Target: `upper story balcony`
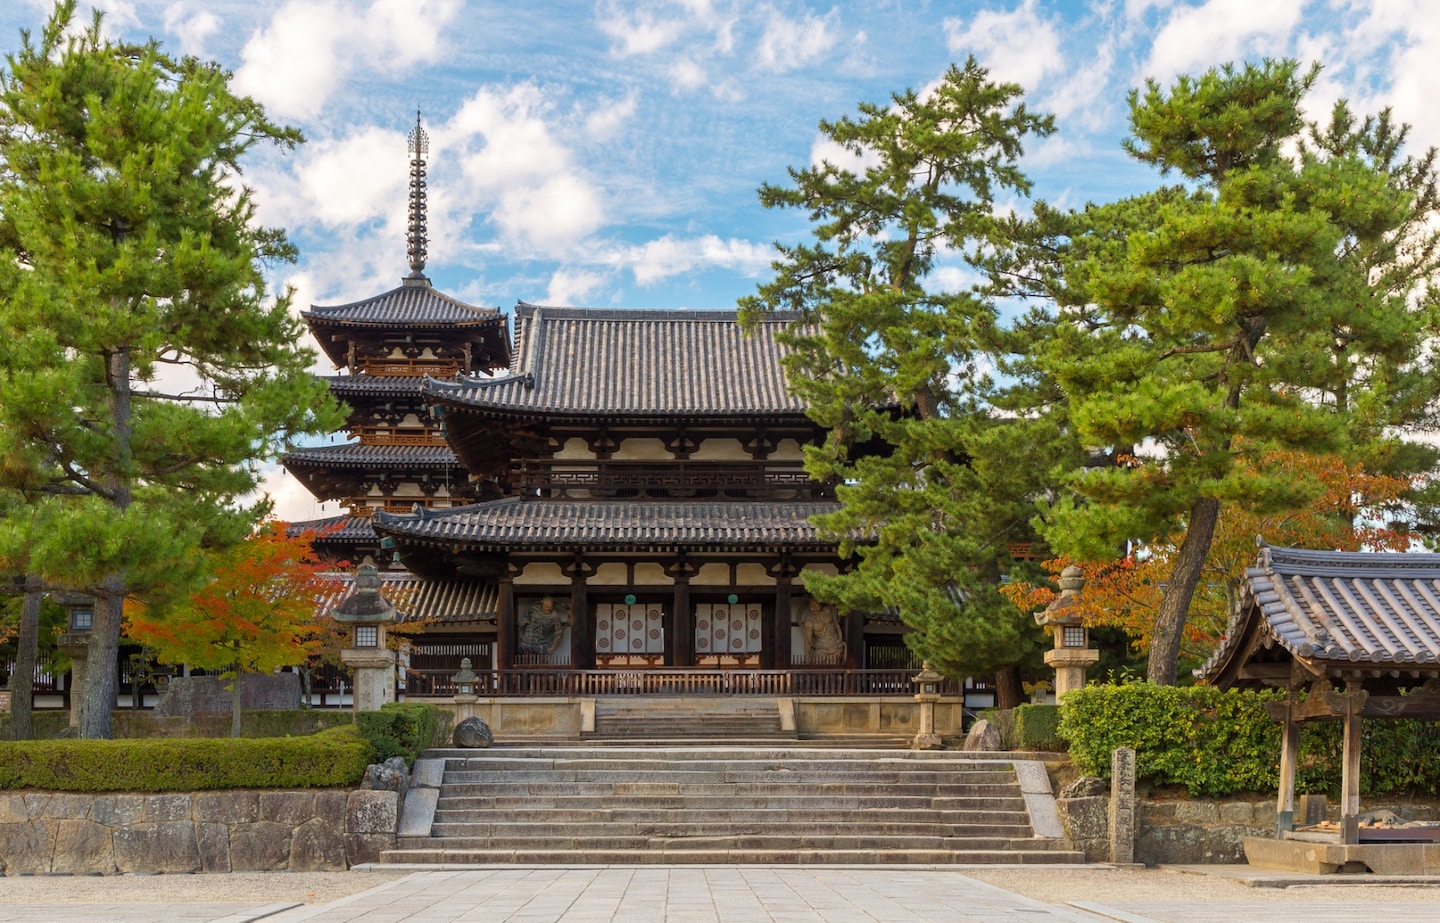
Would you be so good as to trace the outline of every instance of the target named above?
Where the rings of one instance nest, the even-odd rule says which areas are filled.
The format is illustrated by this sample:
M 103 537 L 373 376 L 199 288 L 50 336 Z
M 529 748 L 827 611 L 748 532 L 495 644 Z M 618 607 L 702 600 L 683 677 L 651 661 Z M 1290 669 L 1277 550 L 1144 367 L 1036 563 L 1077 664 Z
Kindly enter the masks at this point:
M 614 460 L 522 459 L 512 464 L 510 480 L 512 489 L 520 494 L 564 498 L 733 499 L 738 500 L 817 500 L 833 498 L 833 487 L 811 480 L 800 462 L 755 461 L 749 462 Z

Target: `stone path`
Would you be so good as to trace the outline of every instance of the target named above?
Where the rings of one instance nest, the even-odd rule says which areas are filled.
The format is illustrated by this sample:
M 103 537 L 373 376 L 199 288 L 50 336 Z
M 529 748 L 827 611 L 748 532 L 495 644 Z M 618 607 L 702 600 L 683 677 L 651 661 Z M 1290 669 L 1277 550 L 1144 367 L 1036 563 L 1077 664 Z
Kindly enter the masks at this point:
M 208 903 L 128 903 L 49 904 L 0 904 L 0 923 L 157 923 L 250 923 L 264 919 L 273 920 L 277 914 L 289 909 L 305 906 L 289 902 L 264 904 Z

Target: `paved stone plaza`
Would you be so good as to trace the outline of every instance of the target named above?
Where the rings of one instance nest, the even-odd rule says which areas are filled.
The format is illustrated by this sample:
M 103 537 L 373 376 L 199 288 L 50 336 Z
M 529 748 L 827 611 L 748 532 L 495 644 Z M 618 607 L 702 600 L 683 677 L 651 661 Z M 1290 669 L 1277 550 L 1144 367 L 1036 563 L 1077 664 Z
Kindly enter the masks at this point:
M 255 902 L 157 903 L 140 900 L 84 903 L 7 903 L 7 879 L 0 879 L 0 923 L 248 923 L 260 920 L 270 923 L 542 923 L 546 921 L 647 923 L 651 921 L 765 923 L 902 923 L 908 921 L 1003 923 L 1010 921 L 1120 921 L 1124 923 L 1211 923 L 1217 921 L 1348 923 L 1357 919 L 1383 919 L 1390 923 L 1417 923 L 1436 919 L 1440 880 L 1349 885 L 1334 876 L 1290 877 L 1291 888 L 1241 887 L 1236 882 L 1269 877 L 1241 867 L 1202 874 L 1106 871 L 1098 868 L 953 869 L 932 867 L 611 867 L 513 867 L 417 872 L 329 902 L 300 904 L 257 892 Z M 198 891 L 220 876 L 159 876 L 157 886 L 190 881 Z M 1008 878 L 1016 887 L 1044 897 L 1044 901 L 1004 890 Z M 78 892 L 98 880 L 68 878 Z M 1051 887 L 1035 889 L 1037 874 Z

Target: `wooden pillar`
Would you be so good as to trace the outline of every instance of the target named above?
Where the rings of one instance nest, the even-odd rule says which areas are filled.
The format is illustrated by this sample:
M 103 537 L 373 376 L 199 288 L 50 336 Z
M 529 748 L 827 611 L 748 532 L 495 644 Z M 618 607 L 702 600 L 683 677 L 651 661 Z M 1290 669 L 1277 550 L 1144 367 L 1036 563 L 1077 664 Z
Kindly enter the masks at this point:
M 1341 800 L 1341 818 L 1342 832 L 1346 845 L 1359 843 L 1358 828 L 1360 801 L 1359 791 L 1360 781 L 1361 720 L 1360 710 L 1363 705 L 1364 694 L 1346 690 L 1343 723 L 1343 754 Z
M 570 608 L 570 663 L 572 669 L 581 670 L 594 669 L 595 663 L 593 620 L 588 603 L 587 578 L 595 572 L 595 565 L 586 564 L 581 553 L 577 552 L 572 562 L 562 571 L 571 579 Z
M 860 669 L 863 665 L 864 627 L 864 613 L 857 611 L 848 612 L 845 618 L 845 640 L 847 647 L 846 664 L 849 669 Z
M 667 637 L 672 647 L 670 662 L 678 667 L 690 667 L 695 665 L 694 642 L 694 627 L 695 621 L 690 600 L 688 569 L 681 567 L 675 576 L 671 619 L 673 631 Z
M 774 651 L 774 669 L 789 670 L 792 665 L 792 569 L 787 561 L 782 564 L 776 574 L 776 588 L 774 606 L 774 626 L 772 647 Z
M 497 667 L 501 672 L 513 669 L 517 634 L 515 602 L 514 598 L 512 569 L 507 564 L 498 582 L 497 619 L 497 652 L 496 657 Z
M 1283 723 L 1281 756 L 1279 770 L 1279 789 L 1276 824 L 1277 839 L 1295 828 L 1295 789 L 1299 743 L 1299 725 L 1295 718 L 1295 708 L 1299 702 L 1293 689 L 1287 701 L 1286 716 Z

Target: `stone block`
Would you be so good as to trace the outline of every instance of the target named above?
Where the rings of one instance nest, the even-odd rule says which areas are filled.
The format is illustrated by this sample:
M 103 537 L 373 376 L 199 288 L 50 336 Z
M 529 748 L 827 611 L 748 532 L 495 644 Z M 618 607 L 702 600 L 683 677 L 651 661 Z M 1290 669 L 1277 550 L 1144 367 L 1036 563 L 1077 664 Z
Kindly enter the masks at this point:
M 90 819 L 110 827 L 118 827 L 141 822 L 144 812 L 145 796 L 132 794 L 100 794 L 93 797 L 90 813 Z
M 1253 823 L 1255 815 L 1253 802 L 1221 802 L 1218 806 L 1218 820 L 1223 824 L 1249 825 Z
M 363 835 L 378 834 L 394 836 L 398 822 L 398 794 L 391 791 L 356 790 L 349 794 L 346 811 L 346 833 Z
M 344 830 L 346 810 L 348 799 L 348 791 L 322 791 L 315 793 L 315 817 L 333 826 L 338 830 Z
M 410 784 L 412 788 L 439 788 L 442 782 L 445 765 L 445 759 L 420 759 L 415 762 L 412 770 Z
M 230 826 L 225 823 L 215 822 L 197 822 L 195 823 L 197 847 L 203 872 L 226 873 L 232 871 L 230 856 Z
M 30 819 L 24 796 L 20 794 L 0 794 L 0 825 L 21 823 L 25 823 Z
M 88 816 L 93 799 L 91 795 L 67 793 L 53 795 L 43 811 L 45 818 L 64 819 L 84 819 Z
M 166 821 L 141 823 L 116 829 L 113 835 L 113 845 L 117 870 L 121 872 L 153 872 L 176 873 L 194 872 L 200 869 L 198 846 L 193 823 L 186 821 Z
M 394 848 L 395 838 L 394 834 L 358 834 L 352 833 L 345 836 L 347 864 L 352 867 L 360 864 L 377 862 L 382 851 Z
M 112 841 L 113 829 L 86 819 L 65 819 L 58 822 L 55 846 L 50 871 L 57 873 L 82 874 L 113 874 L 116 870 Z
M 259 797 L 259 810 L 260 820 L 284 824 L 292 828 L 309 821 L 315 816 L 314 792 L 262 792 Z
M 438 802 L 439 788 L 413 788 L 404 799 L 403 807 L 398 827 L 398 834 L 402 836 L 429 836 Z
M 258 821 L 254 823 L 236 825 L 230 829 L 230 863 L 232 871 L 269 871 L 285 869 L 289 862 L 290 844 L 293 828 L 286 824 L 264 821 Z
M 1220 819 L 1219 807 L 1215 802 L 1203 801 L 1181 801 L 1175 803 L 1174 820 L 1180 824 L 1204 825 L 1218 823 Z
M 38 819 L 44 816 L 45 811 L 54 795 L 49 793 L 26 793 L 23 797 L 28 820 Z
M 7 875 L 28 874 L 44 874 L 50 872 L 56 831 L 50 823 L 38 819 L 0 825 L 0 860 Z
M 187 793 L 178 794 L 177 793 L 144 795 L 144 813 L 143 820 L 147 822 L 158 822 L 190 820 L 191 795 Z
M 320 817 L 316 817 L 295 829 L 290 842 L 289 870 L 294 871 L 342 871 L 346 869 L 346 858 L 345 837 L 338 823 L 330 823 Z
M 192 810 L 194 820 L 201 823 L 234 824 L 254 822 L 259 818 L 259 794 L 254 791 L 198 792 L 192 796 Z

